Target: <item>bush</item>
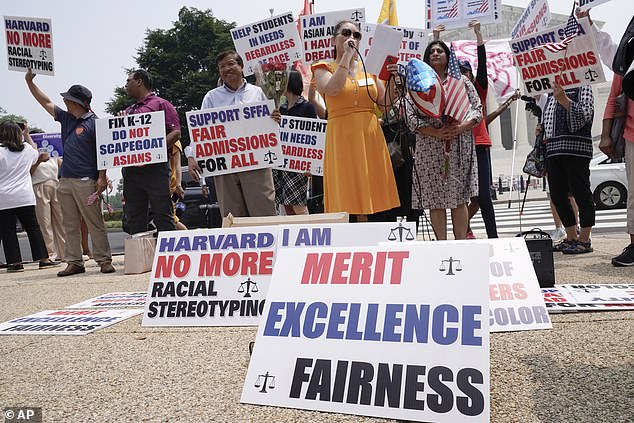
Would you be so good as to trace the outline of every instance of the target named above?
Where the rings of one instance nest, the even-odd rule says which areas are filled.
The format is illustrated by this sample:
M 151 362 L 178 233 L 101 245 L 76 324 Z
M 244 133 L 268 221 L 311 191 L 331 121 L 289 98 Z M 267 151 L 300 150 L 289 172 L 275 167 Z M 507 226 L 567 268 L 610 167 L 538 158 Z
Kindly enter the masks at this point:
M 123 211 L 121 210 L 116 210 L 112 212 L 114 213 L 104 213 L 104 219 L 106 222 L 111 221 L 121 221 L 123 218 Z

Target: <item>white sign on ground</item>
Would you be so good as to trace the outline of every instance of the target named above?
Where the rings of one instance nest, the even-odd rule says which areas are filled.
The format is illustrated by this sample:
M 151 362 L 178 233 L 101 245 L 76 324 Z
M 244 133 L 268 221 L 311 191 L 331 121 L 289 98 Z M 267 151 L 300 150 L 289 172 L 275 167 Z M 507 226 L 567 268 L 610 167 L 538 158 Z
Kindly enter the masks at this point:
M 562 294 L 558 288 L 543 288 L 541 289 L 544 299 L 544 301 L 549 313 L 573 312 L 590 311 L 609 311 L 630 310 L 634 310 L 634 303 L 628 304 L 605 304 L 601 303 L 587 304 L 569 302 L 567 298 Z
M 242 393 L 241 402 L 247 403 L 422 421 L 446 422 L 465 421 L 489 422 L 489 355 L 487 269 L 487 247 L 480 244 L 443 245 L 435 244 L 404 244 L 400 246 L 306 249 L 284 249 L 280 252 L 258 333 Z
M 102 310 L 67 310 L 48 310 L 32 314 L 31 315 L 11 320 L 0 324 L 0 335 L 84 335 L 117 323 L 141 313 L 141 310 L 120 310 L 116 309 Z
M 54 61 L 52 35 L 52 25 L 50 19 L 46 19 L 30 17 L 26 17 L 4 16 L 6 40 L 7 42 L 7 58 L 9 70 L 26 72 L 28 68 L 31 68 L 35 74 L 50 75 L 54 75 Z
M 300 25 L 300 35 L 303 43 L 304 55 L 304 62 L 308 64 L 319 61 L 331 61 L 335 59 L 334 54 L 334 47 L 331 40 L 334 36 L 334 29 L 336 24 L 341 21 L 352 21 L 359 25 L 365 21 L 365 8 L 353 9 L 345 10 L 301 16 L 299 19 Z
M 540 32 L 546 29 L 551 18 L 549 7 L 548 0 L 531 0 L 515 26 L 511 32 L 511 38 L 513 39 L 527 35 L 536 32 Z
M 97 163 L 99 170 L 127 167 L 167 162 L 167 146 L 165 128 L 165 116 L 163 111 L 154 112 L 96 119 Z
M 270 62 L 291 64 L 296 61 L 303 59 L 303 50 L 296 23 L 291 12 L 278 15 L 247 25 L 235 28 L 230 31 L 236 50 L 244 60 L 244 75 L 253 75 L 256 64 Z
M 623 304 L 634 305 L 634 284 L 564 284 L 558 286 L 560 292 L 570 303 L 585 304 Z
M 282 116 L 280 127 L 280 139 L 282 152 L 283 164 L 277 169 L 299 173 L 309 173 L 312 175 L 323 176 L 323 162 L 325 147 L 325 136 L 327 124 L 326 120 L 288 116 Z
M 66 307 L 68 309 L 77 308 L 75 309 L 98 308 L 109 308 L 144 307 L 146 298 L 146 292 L 114 292 L 101 295 Z
M 427 0 L 427 28 L 432 29 L 436 26 L 442 24 L 448 29 L 468 27 L 468 22 L 475 19 L 484 24 L 496 22 L 501 20 L 501 15 L 499 11 L 500 4 L 500 0 Z

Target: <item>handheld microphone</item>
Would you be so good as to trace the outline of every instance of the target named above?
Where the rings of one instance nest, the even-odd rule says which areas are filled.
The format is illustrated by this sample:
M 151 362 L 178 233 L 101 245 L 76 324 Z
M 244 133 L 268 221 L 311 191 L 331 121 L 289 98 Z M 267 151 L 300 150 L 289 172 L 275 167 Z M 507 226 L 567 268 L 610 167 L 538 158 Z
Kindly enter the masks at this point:
M 352 48 L 356 48 L 355 47 L 354 41 L 350 40 L 348 42 L 348 46 Z

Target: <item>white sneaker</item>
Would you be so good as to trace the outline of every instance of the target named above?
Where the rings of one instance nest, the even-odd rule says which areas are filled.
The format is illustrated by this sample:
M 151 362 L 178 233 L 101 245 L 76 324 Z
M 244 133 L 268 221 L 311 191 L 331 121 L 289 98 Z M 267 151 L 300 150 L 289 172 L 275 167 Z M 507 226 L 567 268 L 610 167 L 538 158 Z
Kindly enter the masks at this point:
M 553 243 L 558 242 L 562 240 L 566 237 L 566 232 L 564 228 L 560 227 L 558 228 L 557 228 L 551 232 L 551 238 L 553 242 Z

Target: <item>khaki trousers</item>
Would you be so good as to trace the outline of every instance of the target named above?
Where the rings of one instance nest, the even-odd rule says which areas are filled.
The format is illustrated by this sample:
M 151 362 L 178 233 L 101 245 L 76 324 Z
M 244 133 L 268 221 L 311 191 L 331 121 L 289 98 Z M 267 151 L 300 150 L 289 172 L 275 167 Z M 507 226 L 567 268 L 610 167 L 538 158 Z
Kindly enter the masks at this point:
M 214 176 L 214 182 L 218 200 L 222 216 L 225 217 L 230 213 L 235 217 L 247 217 L 276 216 L 275 193 L 271 168 L 260 169 L 229 174 Z
M 41 230 L 48 254 L 50 260 L 64 259 L 64 249 L 65 239 L 61 206 L 58 199 L 57 192 L 57 188 L 58 182 L 54 180 L 48 180 L 32 186 L 36 197 L 36 206 L 35 208 L 37 220 Z
M 67 263 L 83 266 L 83 261 L 81 245 L 80 217 L 87 223 L 88 232 L 92 240 L 94 260 L 99 264 L 111 261 L 111 252 L 106 228 L 101 209 L 101 200 L 87 206 L 87 198 L 96 191 L 96 181 L 92 179 L 61 178 L 58 188 L 58 196 L 64 215 L 64 226 L 66 239 L 65 258 Z

